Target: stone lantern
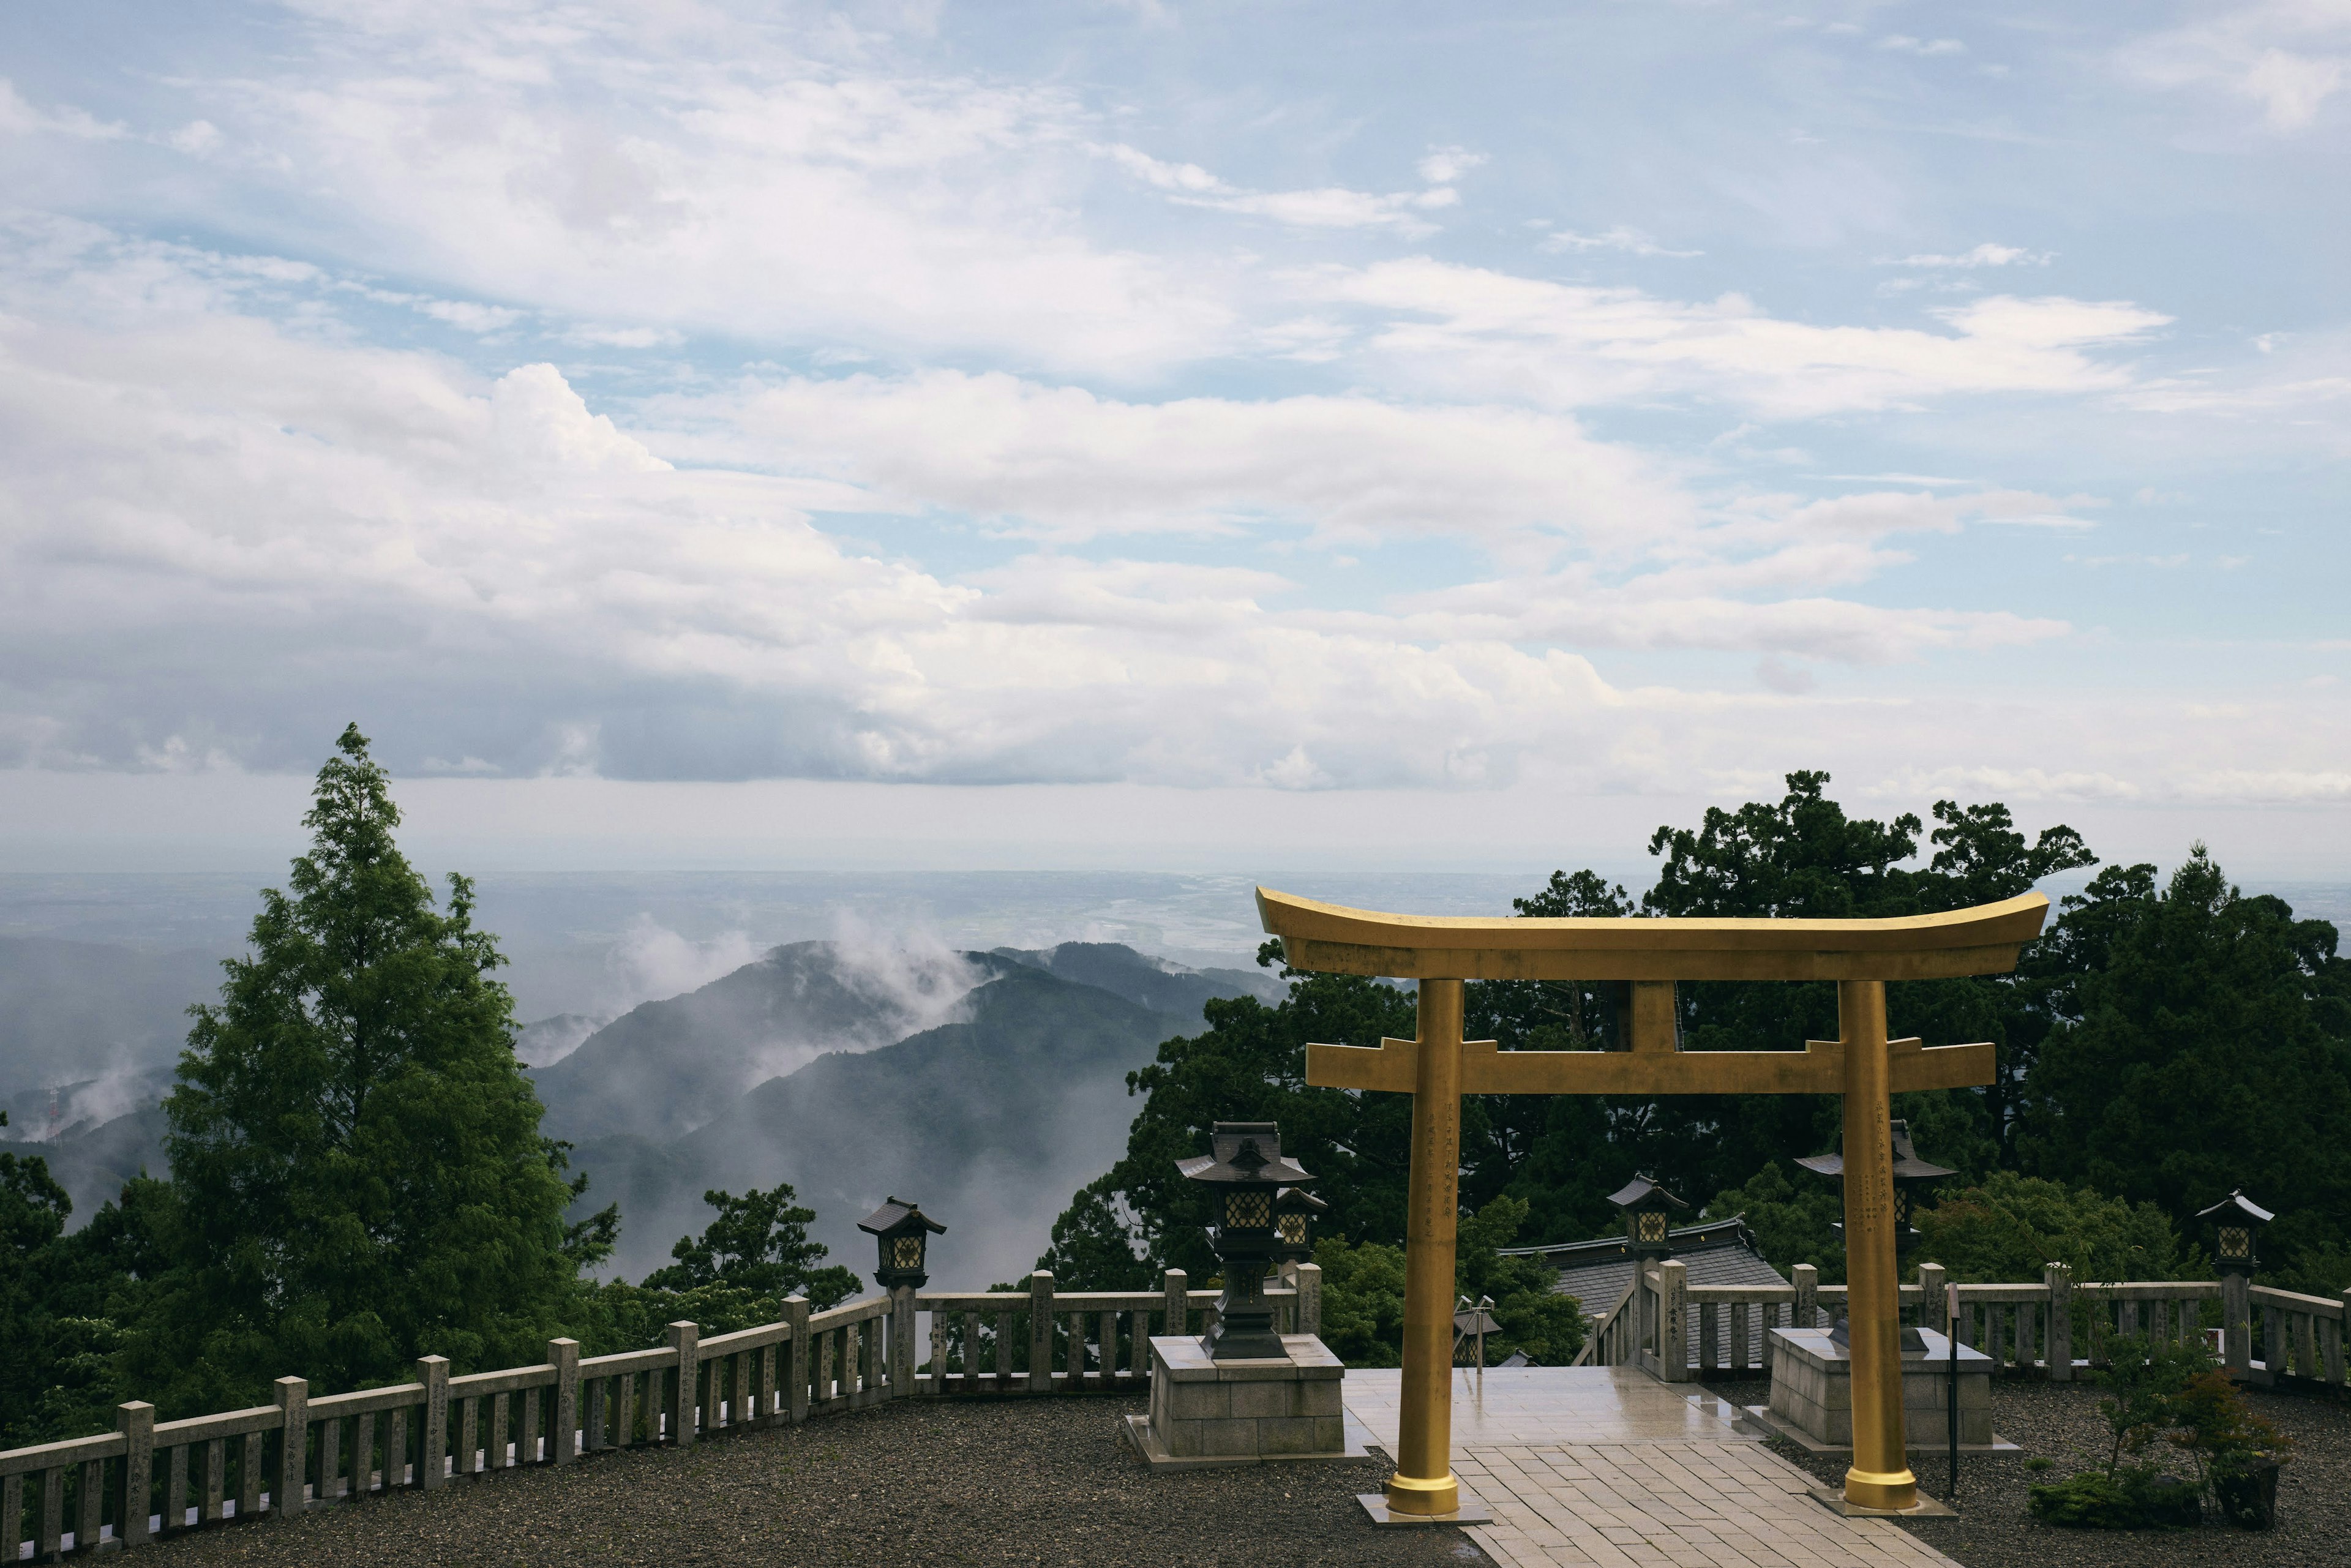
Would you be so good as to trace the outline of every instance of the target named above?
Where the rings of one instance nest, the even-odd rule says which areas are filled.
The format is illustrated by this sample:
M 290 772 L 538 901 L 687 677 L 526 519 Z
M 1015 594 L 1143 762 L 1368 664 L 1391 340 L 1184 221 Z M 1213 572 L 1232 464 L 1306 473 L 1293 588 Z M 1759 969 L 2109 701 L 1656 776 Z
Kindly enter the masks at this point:
M 1211 1245 L 1223 1264 L 1223 1289 L 1214 1327 L 1199 1338 L 1185 1333 L 1185 1276 L 1172 1270 L 1167 1276 L 1169 1333 L 1150 1337 L 1150 1411 L 1123 1417 L 1127 1437 L 1155 1469 L 1349 1457 L 1341 1388 L 1346 1367 L 1302 1321 L 1296 1334 L 1280 1335 L 1265 1289 L 1270 1266 L 1280 1261 L 1310 1270 L 1316 1219 L 1327 1205 L 1301 1188 L 1314 1177 L 1282 1154 L 1276 1124 L 1218 1122 L 1212 1127 L 1210 1154 L 1176 1161 L 1180 1174 L 1209 1188 Z M 1301 1310 L 1315 1294 L 1301 1278 Z
M 876 1211 L 859 1223 L 859 1228 L 877 1237 L 880 1261 L 874 1277 L 886 1291 L 910 1287 L 918 1290 L 927 1282 L 925 1256 L 928 1235 L 942 1233 L 947 1228 L 922 1213 L 917 1205 L 891 1197 Z
M 1216 1322 L 1201 1342 L 1212 1360 L 1281 1358 L 1286 1353 L 1275 1326 L 1272 1304 L 1264 1295 L 1264 1280 L 1270 1264 L 1299 1254 L 1311 1229 L 1310 1210 L 1291 1207 L 1301 1221 L 1299 1241 L 1290 1241 L 1277 1222 L 1278 1199 L 1283 1187 L 1301 1186 L 1315 1178 L 1281 1155 L 1276 1123 L 1218 1123 L 1212 1127 L 1212 1153 L 1176 1161 L 1180 1174 L 1211 1187 L 1214 1222 L 1207 1230 L 1212 1248 L 1224 1265 L 1224 1286 Z
M 1280 1246 L 1280 1260 L 1284 1262 L 1306 1261 L 1311 1259 L 1315 1228 L 1320 1215 L 1327 1211 L 1329 1204 L 1301 1187 L 1289 1186 L 1278 1190 L 1274 1201 L 1276 1227 Z
M 1659 1186 L 1648 1175 L 1636 1175 L 1632 1181 L 1607 1199 L 1625 1213 L 1629 1250 L 1635 1259 L 1659 1261 L 1671 1256 L 1669 1232 L 1674 1211 L 1687 1211 L 1688 1206 Z
M 1956 1174 L 1955 1170 L 1936 1166 L 1917 1156 L 1905 1120 L 1897 1119 L 1891 1123 L 1894 1229 L 1897 1259 L 1907 1255 L 1922 1237 L 1910 1222 L 1919 1197 L 1934 1183 Z M 1844 1173 L 1842 1152 L 1799 1158 L 1797 1165 L 1841 1183 Z M 1842 1234 L 1842 1221 L 1835 1226 Z
M 2242 1196 L 2241 1188 L 2213 1206 L 2199 1211 L 2195 1218 L 2213 1225 L 2216 1266 L 2221 1274 L 2251 1278 L 2257 1267 L 2257 1239 L 2260 1229 L 2275 1217 Z

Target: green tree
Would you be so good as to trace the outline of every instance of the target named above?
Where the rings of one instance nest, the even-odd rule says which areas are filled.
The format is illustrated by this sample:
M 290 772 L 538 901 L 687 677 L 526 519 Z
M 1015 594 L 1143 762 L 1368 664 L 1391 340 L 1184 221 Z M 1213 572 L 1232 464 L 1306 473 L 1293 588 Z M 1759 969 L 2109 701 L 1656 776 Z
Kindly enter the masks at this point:
M 1839 1224 L 1843 1218 L 1842 1197 L 1837 1185 L 1784 1162 L 1771 1161 L 1740 1186 L 1723 1189 L 1704 1207 L 1703 1218 L 1713 1221 L 1743 1217 L 1763 1257 L 1784 1274 L 1799 1262 L 1815 1266 L 1822 1283 L 1843 1283 L 1845 1280 L 1845 1255 Z
M 567 1228 L 563 1213 L 583 1185 L 563 1178 L 564 1148 L 540 1136 L 541 1107 L 513 1055 L 511 998 L 491 974 L 503 962 L 491 936 L 474 927 L 472 883 L 452 874 L 444 910 L 397 848 L 388 776 L 354 725 L 319 774 L 310 811 L 311 850 L 293 862 L 287 891 L 265 890 L 246 956 L 229 960 L 219 1002 L 199 1006 L 167 1109 L 172 1181 L 166 1231 L 172 1259 L 143 1351 L 147 1385 L 167 1407 L 257 1399 L 272 1376 L 296 1372 L 329 1389 L 392 1378 L 424 1351 L 448 1355 L 459 1370 L 535 1359 L 577 1299 L 576 1270 L 611 1243 L 612 1212 Z
M 1781 800 L 1708 811 L 1696 829 L 1657 828 L 1649 848 L 1662 863 L 1639 911 L 1659 916 L 1863 918 L 1936 913 L 2016 895 L 2043 878 L 2095 861 L 2073 829 L 2052 826 L 2029 842 L 2004 805 L 1936 802 L 1931 832 L 1915 815 L 1882 821 L 1851 817 L 1826 794 L 1826 773 L 1792 772 Z M 1788 1155 L 1837 1148 L 1840 1112 L 1834 1096 L 1565 1096 L 1481 1097 L 1464 1124 L 1465 1200 L 1477 1203 L 1503 1191 L 1530 1201 L 1531 1240 L 1575 1240 L 1614 1227 L 1604 1196 L 1641 1171 L 1687 1197 L 1729 1190 Z M 1908 983 L 1889 988 L 1889 1014 L 1896 1030 L 1938 1044 L 1988 1040 L 1998 1048 L 2001 1077 L 1991 1090 L 1902 1094 L 1894 1108 L 1941 1160 L 1971 1179 L 2002 1163 L 2019 1084 L 2052 1020 L 2050 994 L 2073 981 L 2062 964 L 2048 974 Z M 1833 984 L 1692 983 L 1677 988 L 1683 1048 L 1690 1050 L 1800 1050 L 1805 1039 L 1834 1038 L 1838 1021 Z M 1468 1028 L 1509 1049 L 1617 1048 L 1622 987 L 1490 982 L 1468 988 Z M 1554 873 L 1547 888 L 1514 906 L 1527 916 L 1621 915 L 1635 912 L 1624 890 L 1588 872 Z
M 1580 1302 L 1553 1291 L 1556 1271 L 1534 1258 L 1502 1256 L 1528 1215 L 1525 1203 L 1502 1196 L 1463 1219 L 1457 1237 L 1455 1292 L 1474 1301 L 1490 1297 L 1500 1331 L 1487 1337 L 1489 1364 L 1522 1350 L 1535 1364 L 1563 1365 L 1572 1362 L 1583 1346 L 1587 1325 Z M 1317 1243 L 1314 1260 L 1322 1270 L 1322 1333 L 1325 1343 L 1351 1366 L 1389 1367 L 1401 1364 L 1405 1252 L 1402 1247 L 1375 1241 L 1355 1243 L 1333 1236 Z
M 1215 1119 L 1276 1119 L 1334 1205 L 1324 1229 L 1352 1245 L 1401 1242 L 1411 1099 L 1305 1087 L 1302 1048 L 1309 1040 L 1361 1045 L 1414 1033 L 1413 992 L 1378 980 L 1283 972 L 1294 989 L 1278 1008 L 1247 1001 L 1211 1003 L 1205 1034 L 1167 1042 L 1152 1066 L 1129 1077 L 1130 1092 L 1142 1097 L 1123 1159 L 1072 1198 L 1039 1264 L 1085 1288 L 1147 1289 L 1161 1267 L 1182 1266 L 1202 1278 L 1215 1266 L 1202 1240 L 1207 1200 L 1174 1174 L 1175 1159 L 1201 1150 Z M 1915 816 L 1883 822 L 1850 817 L 1826 795 L 1827 775 L 1798 772 L 1782 800 L 1708 812 L 1697 829 L 1658 828 L 1650 847 L 1664 863 L 1638 909 L 1653 915 L 1864 917 L 1933 913 L 2010 896 L 2094 859 L 2071 828 L 2051 827 L 2029 841 L 2003 805 L 1936 802 L 1931 831 Z M 1462 1106 L 1461 1201 L 1474 1213 L 1504 1196 L 1527 1204 L 1524 1239 L 1538 1244 L 1581 1239 L 1614 1227 L 1604 1197 L 1639 1170 L 1687 1195 L 1728 1191 L 1788 1155 L 1836 1147 L 1839 1113 L 1834 1096 L 1470 1096 Z M 2003 1087 L 1898 1096 L 1896 1110 L 1938 1157 L 1971 1180 L 2002 1162 L 2017 1076 L 2049 1029 L 2052 997 L 2076 985 L 2086 940 L 2039 975 L 1896 985 L 1888 998 L 1896 1028 L 1938 1043 L 1990 1040 L 2000 1049 Z M 1626 988 L 1608 982 L 1479 982 L 1465 989 L 1465 1028 L 1507 1051 L 1621 1048 Z M 1681 1029 L 1687 1050 L 1792 1050 L 1837 1030 L 1833 985 L 1697 984 L 1681 988 Z M 1560 872 L 1513 908 L 1526 917 L 1625 916 L 1636 909 L 1625 888 L 1590 871 Z
M 0 1152 L 0 1343 L 11 1348 L 0 1357 L 0 1447 L 20 1446 L 57 1435 L 47 1430 L 43 1408 L 51 1403 L 62 1359 L 54 1343 L 59 1332 L 46 1287 L 47 1274 L 71 1208 L 70 1198 L 51 1176 L 45 1158 Z M 6 1113 L 0 1110 L 0 1126 L 6 1125 Z
M 1489 1297 L 1500 1333 L 1487 1335 L 1488 1364 L 1521 1351 L 1538 1365 L 1566 1365 L 1583 1347 L 1586 1326 L 1580 1301 L 1556 1291 L 1557 1270 L 1537 1258 L 1504 1255 L 1500 1249 L 1515 1241 L 1531 1211 L 1527 1202 L 1505 1195 L 1495 1197 L 1460 1223 L 1457 1241 L 1457 1294 L 1474 1301 Z
M 1412 992 L 1356 977 L 1292 974 L 1290 996 L 1274 1008 L 1248 998 L 1208 1002 L 1205 1033 L 1164 1041 L 1153 1063 L 1127 1076 L 1129 1092 L 1141 1098 L 1123 1156 L 1104 1176 L 1080 1191 L 1053 1226 L 1049 1248 L 1037 1263 L 1069 1289 L 1148 1289 L 1165 1268 L 1182 1268 L 1196 1280 L 1209 1279 L 1219 1267 L 1203 1234 L 1211 1218 L 1208 1189 L 1176 1174 L 1176 1161 L 1206 1149 L 1217 1120 L 1275 1120 L 1281 1128 L 1284 1153 L 1319 1177 L 1316 1191 L 1332 1205 L 1323 1225 L 1327 1234 L 1392 1241 L 1402 1238 L 1411 1108 L 1408 1096 L 1308 1087 L 1304 1082 L 1304 1047 L 1310 1040 L 1364 1045 L 1414 1033 Z M 1270 966 L 1276 945 L 1266 944 L 1259 961 Z
M 795 1188 L 781 1183 L 766 1193 L 753 1188 L 739 1197 L 722 1190 L 705 1191 L 704 1199 L 717 1214 L 699 1238 L 681 1237 L 673 1249 L 674 1263 L 646 1275 L 642 1284 L 652 1289 L 684 1291 L 716 1284 L 778 1300 L 793 1293 L 805 1293 L 820 1311 L 857 1293 L 860 1282 L 854 1271 L 842 1266 L 820 1266 L 829 1249 L 808 1237 L 807 1226 L 816 1218 L 813 1210 L 797 1206 Z
M 2048 1262 L 2067 1263 L 2077 1281 L 2162 1281 L 2203 1275 L 2203 1256 L 2191 1245 L 2184 1247 L 2168 1217 L 2154 1203 L 2132 1204 L 2085 1187 L 2073 1187 L 2006 1171 L 1996 1173 L 1980 1186 L 1945 1193 L 1934 1207 L 1918 1210 L 1914 1220 L 1922 1236 L 1916 1257 L 1942 1263 L 1959 1282 L 2038 1281 Z
M 1795 771 L 1777 804 L 1750 803 L 1733 812 L 1710 808 L 1698 830 L 1657 829 L 1649 848 L 1664 861 L 1642 907 L 1656 915 L 1802 918 L 1888 918 L 1941 912 L 2017 895 L 2052 874 L 2095 863 L 2077 832 L 2062 825 L 2045 829 L 2029 844 L 2003 804 L 1934 803 L 1928 864 L 1912 868 L 1925 824 L 1907 812 L 1887 822 L 1853 818 L 1825 794 L 1828 774 Z M 2049 1021 L 2043 987 L 2029 977 L 2001 976 L 1903 983 L 1888 987 L 1888 1019 L 1896 1031 L 1935 1042 L 1991 1041 L 2001 1067 L 1991 1090 L 1900 1096 L 1894 1113 L 1935 1129 L 1945 1163 L 1973 1172 L 1999 1163 L 2011 1138 L 2018 1087 Z M 1689 1096 L 1658 1103 L 1648 1121 L 1666 1152 L 1651 1162 L 1658 1174 L 1700 1192 L 1722 1186 L 1794 1150 L 1836 1147 L 1840 1114 L 1834 1096 Z M 1711 982 L 1678 988 L 1685 1050 L 1801 1050 L 1805 1040 L 1837 1037 L 1835 987 L 1829 984 Z
M 2101 875 L 2080 898 L 2067 900 L 2067 971 L 2055 993 L 2058 1024 L 2041 1048 L 2029 1086 L 2019 1163 L 2032 1174 L 2159 1206 L 2178 1225 L 2237 1186 L 2280 1215 L 2262 1238 L 2265 1279 L 2327 1293 L 2351 1283 L 2351 1148 L 2341 1130 L 2351 1124 L 2351 965 L 2338 956 L 2336 929 L 2323 920 L 2298 920 L 2283 899 L 2242 894 L 2199 843 L 2158 893 L 2152 866 Z

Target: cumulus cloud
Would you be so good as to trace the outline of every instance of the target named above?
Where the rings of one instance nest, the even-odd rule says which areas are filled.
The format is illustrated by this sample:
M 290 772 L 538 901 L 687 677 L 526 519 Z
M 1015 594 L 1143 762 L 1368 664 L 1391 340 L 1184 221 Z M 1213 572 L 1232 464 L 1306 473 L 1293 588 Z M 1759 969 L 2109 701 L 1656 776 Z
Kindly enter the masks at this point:
M 1135 403 L 1004 375 L 935 371 L 902 378 L 794 379 L 707 399 L 655 401 L 652 413 L 730 433 L 714 455 L 841 477 L 870 486 L 893 504 L 977 514 L 1011 530 L 1071 542 L 1113 533 L 1238 531 L 1273 519 L 1327 541 L 1440 534 L 1476 539 L 1500 550 L 1527 532 L 1606 548 L 1673 530 L 1688 515 L 1691 502 L 1667 473 L 1633 450 L 1591 438 L 1573 418 L 1499 406 L 1409 407 L 1363 396 L 1301 396 L 1259 401 L 1197 397 Z
M 437 359 L 292 334 L 233 308 L 258 284 L 137 250 L 117 265 L 145 282 L 147 306 L 111 327 L 11 317 L 0 329 L 0 753 L 19 765 L 294 767 L 348 716 L 368 714 L 392 758 L 475 772 L 962 780 L 1123 780 L 1293 788 L 1493 784 L 1562 751 L 1606 752 L 1694 698 L 1617 688 L 1566 646 L 1731 647 L 1863 663 L 2046 637 L 2062 629 L 1996 612 L 1874 610 L 1822 591 L 1870 575 L 1894 536 L 2064 510 L 2060 501 L 2014 493 L 1712 502 L 1560 414 L 1390 406 L 1354 397 L 1124 402 L 992 375 L 795 379 L 669 408 L 737 462 L 673 466 L 644 433 L 590 408 L 554 365 L 529 362 L 485 382 Z M 1314 604 L 1291 577 L 1254 567 L 1033 553 L 954 580 L 857 550 L 814 524 L 815 514 L 915 506 L 998 516 L 1071 540 L 1156 528 L 1287 528 L 1318 538 L 1469 538 L 1512 574 L 1358 611 Z M 88 252 L 77 283 L 120 310 L 128 285 Z

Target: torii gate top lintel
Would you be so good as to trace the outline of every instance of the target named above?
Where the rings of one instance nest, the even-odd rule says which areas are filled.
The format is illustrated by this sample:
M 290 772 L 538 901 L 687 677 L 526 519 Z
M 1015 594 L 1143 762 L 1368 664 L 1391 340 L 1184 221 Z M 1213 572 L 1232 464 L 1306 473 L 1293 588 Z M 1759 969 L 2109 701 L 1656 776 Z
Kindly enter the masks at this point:
M 1255 892 L 1264 930 L 1282 939 L 1286 963 L 1295 969 L 1405 978 L 1580 980 L 1906 980 L 2004 973 L 2015 968 L 2021 945 L 2041 935 L 2050 901 L 2039 892 L 1958 911 L 1885 919 L 1652 918 L 1512 918 L 1401 915 L 1322 903 L 1259 887 Z

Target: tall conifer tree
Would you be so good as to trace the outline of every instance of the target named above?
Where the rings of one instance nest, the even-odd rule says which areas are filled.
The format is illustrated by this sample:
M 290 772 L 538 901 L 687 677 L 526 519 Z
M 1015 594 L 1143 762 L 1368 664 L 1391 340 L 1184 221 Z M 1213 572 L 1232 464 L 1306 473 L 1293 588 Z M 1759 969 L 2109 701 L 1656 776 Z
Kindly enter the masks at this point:
M 167 1110 L 174 1194 L 173 1268 L 158 1294 L 173 1383 L 187 1399 L 256 1393 L 273 1376 L 296 1372 L 334 1389 L 396 1376 L 420 1353 L 447 1354 L 462 1369 L 537 1360 L 611 1221 L 567 1231 L 563 1213 L 579 1186 L 562 1178 L 562 1148 L 540 1136 L 541 1106 L 513 1055 L 511 998 L 491 974 L 503 962 L 491 936 L 474 927 L 472 883 L 453 873 L 444 910 L 392 840 L 401 817 L 366 738 L 352 725 L 316 779 L 309 852 L 294 862 L 287 892 L 266 890 L 246 957 L 229 960 L 219 1002 L 199 1007 Z

